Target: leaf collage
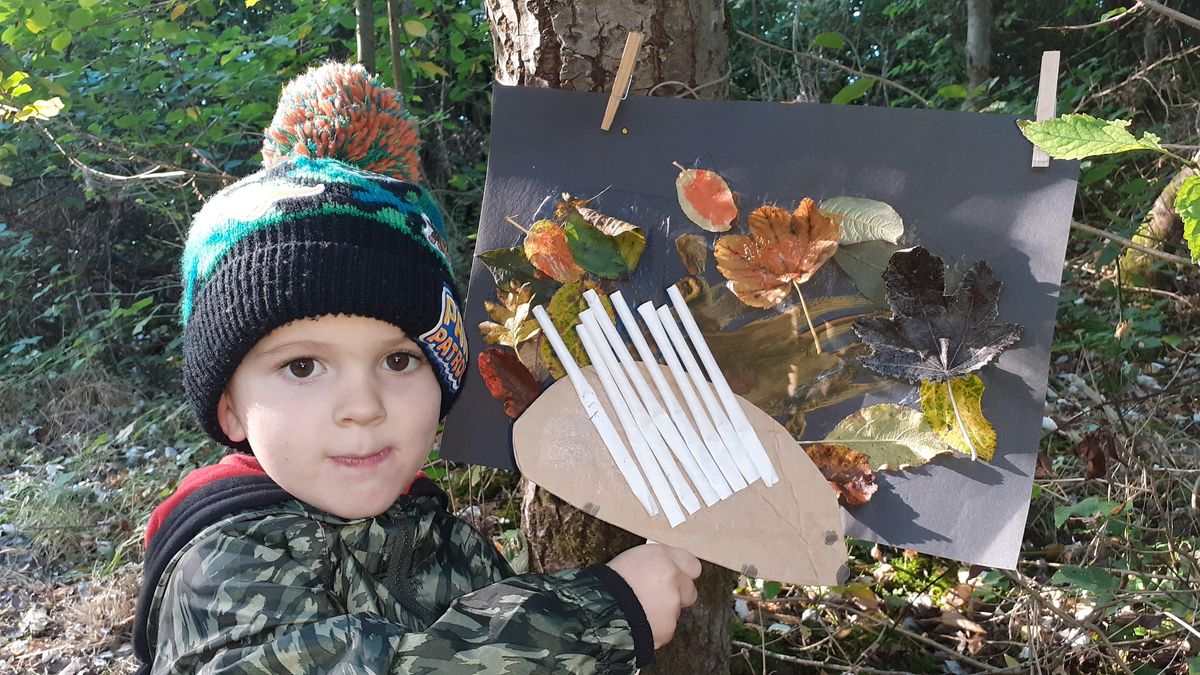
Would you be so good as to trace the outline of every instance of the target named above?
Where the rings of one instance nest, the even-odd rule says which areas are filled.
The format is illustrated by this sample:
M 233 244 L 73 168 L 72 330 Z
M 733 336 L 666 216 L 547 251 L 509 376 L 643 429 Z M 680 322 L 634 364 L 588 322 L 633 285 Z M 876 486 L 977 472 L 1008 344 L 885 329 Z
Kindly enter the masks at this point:
M 1022 337 L 1022 326 L 998 322 L 1001 284 L 985 261 L 975 262 L 947 294 L 947 266 L 929 249 L 909 244 L 901 214 L 884 202 L 857 196 L 799 197 L 793 205 L 761 204 L 743 214 L 739 196 L 717 171 L 677 165 L 676 190 L 680 211 L 700 230 L 676 235 L 673 243 L 686 274 L 677 283 L 734 391 L 778 419 L 800 440 L 806 428 L 806 413 L 888 388 L 893 381 L 912 385 L 916 406 L 888 402 L 865 407 L 844 418 L 820 441 L 800 441 L 847 508 L 866 504 L 878 490 L 876 471 L 902 472 L 944 456 L 991 462 L 998 449 L 998 434 L 983 413 L 984 380 L 977 373 Z M 631 276 L 648 242 L 643 228 L 602 213 L 588 200 L 561 194 L 551 219 L 537 220 L 527 229 L 512 218 L 509 223 L 525 232 L 523 246 L 480 254 L 497 282 L 496 300 L 484 303 L 490 320 L 479 325 L 485 342 L 492 346 L 478 360 L 489 390 L 514 420 L 539 390 L 529 385 L 565 375 L 529 310 L 543 302 L 573 355 L 584 366 L 588 360 L 572 329 L 585 305 L 581 294 Z M 859 295 L 805 297 L 804 286 L 832 260 L 855 286 Z M 710 253 L 724 284 L 713 285 L 705 277 Z
M 539 219 L 526 228 L 510 216 L 508 223 L 524 233 L 522 246 L 490 250 L 479 255 L 496 282 L 496 299 L 483 301 L 489 320 L 479 323 L 480 335 L 489 347 L 481 352 L 476 362 L 489 393 L 503 405 L 506 415 L 515 420 L 542 390 L 541 385 L 548 377 L 561 378 L 566 374 L 532 315 L 533 305 L 546 304 L 548 313 L 580 366 L 589 363 L 574 329 L 580 310 L 587 308 L 581 294 L 606 280 L 626 279 L 636 268 L 647 243 L 643 228 L 607 215 L 591 207 L 589 199 L 578 199 L 564 193 L 555 207 L 553 219 Z

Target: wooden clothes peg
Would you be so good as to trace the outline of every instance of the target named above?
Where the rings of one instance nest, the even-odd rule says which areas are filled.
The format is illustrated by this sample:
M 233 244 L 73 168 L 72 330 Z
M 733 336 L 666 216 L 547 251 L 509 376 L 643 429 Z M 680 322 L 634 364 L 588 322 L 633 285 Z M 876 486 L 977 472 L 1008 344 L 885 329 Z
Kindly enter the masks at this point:
M 601 125 L 603 131 L 609 130 L 621 101 L 627 98 L 631 85 L 633 70 L 637 55 L 643 40 L 643 34 L 639 32 L 629 32 L 627 39 Z
M 1060 51 L 1044 51 L 1042 57 L 1038 94 L 1035 112 L 1035 121 L 1039 122 L 1052 119 L 1056 116 L 1056 102 L 1058 73 L 1060 64 Z M 1049 166 L 1050 157 L 1043 150 L 1034 145 L 1031 165 L 1035 168 L 1044 168 Z

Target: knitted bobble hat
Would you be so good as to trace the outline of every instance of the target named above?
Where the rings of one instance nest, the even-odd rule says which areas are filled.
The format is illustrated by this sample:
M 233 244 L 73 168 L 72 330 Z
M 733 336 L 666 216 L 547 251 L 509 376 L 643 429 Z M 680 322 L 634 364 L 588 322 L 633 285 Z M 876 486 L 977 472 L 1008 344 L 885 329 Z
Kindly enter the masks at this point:
M 242 359 L 259 340 L 283 325 L 301 319 L 340 314 L 376 318 L 399 327 L 426 355 L 442 388 L 441 413 L 444 417 L 457 396 L 467 369 L 467 346 L 440 211 L 419 181 L 418 141 L 415 122 L 405 114 L 398 92 L 380 86 L 362 66 L 331 63 L 312 69 L 286 86 L 263 145 L 264 169 L 220 190 L 194 217 L 182 259 L 185 393 L 204 431 L 222 444 L 246 451 L 249 445 L 230 441 L 217 423 L 217 402 Z

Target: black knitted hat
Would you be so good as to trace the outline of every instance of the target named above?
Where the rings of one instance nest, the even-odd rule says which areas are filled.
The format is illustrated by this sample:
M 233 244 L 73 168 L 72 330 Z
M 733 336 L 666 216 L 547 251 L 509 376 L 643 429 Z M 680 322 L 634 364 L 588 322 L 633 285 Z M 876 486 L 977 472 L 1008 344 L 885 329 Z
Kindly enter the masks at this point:
M 338 314 L 370 317 L 396 325 L 423 350 L 433 367 L 442 389 L 441 414 L 445 416 L 457 396 L 467 369 L 467 346 L 440 211 L 427 192 L 418 184 L 354 166 L 350 162 L 417 180 L 415 124 L 403 113 L 397 93 L 378 86 L 362 67 L 331 64 L 312 70 L 286 87 L 264 148 L 264 163 L 274 164 L 223 189 L 206 203 L 194 220 L 183 255 L 184 386 L 188 398 L 205 432 L 227 446 L 249 451 L 247 443 L 234 443 L 222 432 L 216 416 L 218 400 L 242 359 L 258 341 L 279 327 L 296 320 Z

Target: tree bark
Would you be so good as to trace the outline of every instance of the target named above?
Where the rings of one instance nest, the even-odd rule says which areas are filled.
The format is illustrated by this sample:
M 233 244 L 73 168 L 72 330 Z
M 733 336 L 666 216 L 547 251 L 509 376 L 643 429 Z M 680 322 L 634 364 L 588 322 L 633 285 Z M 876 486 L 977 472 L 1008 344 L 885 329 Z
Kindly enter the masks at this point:
M 725 31 L 724 4 L 719 0 L 594 0 L 586 4 L 575 0 L 484 0 L 491 18 L 496 64 L 496 78 L 501 84 L 603 92 L 610 92 L 628 32 L 639 31 L 646 37 L 635 67 L 631 92 L 723 98 L 728 77 L 728 39 Z M 550 571 L 607 561 L 623 550 L 642 543 L 644 539 L 585 514 L 526 481 L 522 509 L 522 526 L 529 542 L 531 571 Z M 644 673 L 728 674 L 729 670 L 731 599 L 736 573 L 706 563 L 698 585 L 699 601 L 683 612 L 673 641 L 656 652 L 654 662 Z
M 374 12 L 372 0 L 355 0 L 356 27 L 357 61 L 365 67 L 369 72 L 374 73 L 376 62 L 375 55 Z
M 973 95 L 977 87 L 984 83 L 990 75 L 991 35 L 992 19 L 991 0 L 967 0 L 967 24 L 966 55 L 969 93 Z

